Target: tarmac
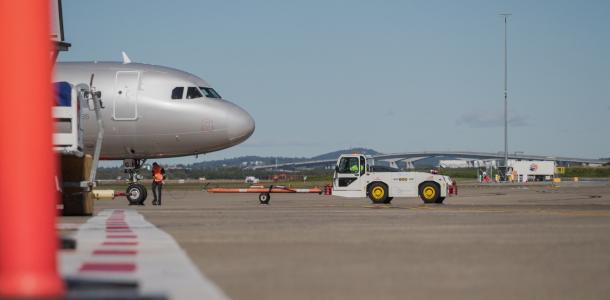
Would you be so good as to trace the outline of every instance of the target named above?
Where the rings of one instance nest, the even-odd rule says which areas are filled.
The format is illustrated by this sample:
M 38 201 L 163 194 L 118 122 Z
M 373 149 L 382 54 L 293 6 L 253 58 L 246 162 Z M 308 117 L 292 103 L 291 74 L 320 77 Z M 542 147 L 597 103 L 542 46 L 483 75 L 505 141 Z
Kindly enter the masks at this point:
M 271 205 L 259 205 L 257 194 L 210 194 L 204 191 L 164 190 L 164 206 L 152 206 L 150 197 L 144 207 L 127 206 L 125 199 L 96 201 L 96 212 L 118 209 L 135 210 L 160 230 L 169 234 L 186 253 L 197 269 L 231 299 L 529 299 L 608 299 L 610 292 L 610 181 L 533 185 L 473 185 L 460 188 L 458 196 L 447 198 L 444 205 L 424 205 L 417 198 L 395 198 L 391 205 L 372 205 L 365 199 L 352 199 L 312 194 L 272 194 Z M 61 217 L 60 222 L 64 229 L 89 220 L 83 217 Z

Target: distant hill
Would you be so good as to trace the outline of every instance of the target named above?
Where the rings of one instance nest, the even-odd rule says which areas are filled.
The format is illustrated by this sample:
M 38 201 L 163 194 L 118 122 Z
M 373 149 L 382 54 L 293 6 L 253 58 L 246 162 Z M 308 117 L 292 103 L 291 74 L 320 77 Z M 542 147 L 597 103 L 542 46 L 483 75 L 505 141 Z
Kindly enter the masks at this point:
M 217 160 L 198 162 L 189 166 L 193 169 L 209 169 L 218 168 L 237 167 L 241 168 L 249 166 L 262 165 L 268 165 L 278 163 L 278 164 L 282 163 L 298 161 L 304 161 L 310 158 L 298 157 L 273 157 L 251 156 L 242 156 L 240 157 L 231 158 L 227 159 Z
M 362 148 L 353 148 L 351 149 L 339 150 L 315 156 L 310 158 L 304 157 L 275 157 L 271 156 L 267 157 L 257 156 L 245 156 L 219 160 L 198 162 L 188 166 L 194 170 L 203 169 L 211 169 L 233 167 L 243 168 L 248 166 L 267 165 L 304 161 L 313 160 L 318 160 L 335 159 L 342 154 L 347 153 L 362 153 L 368 155 L 375 155 L 382 154 L 372 149 Z
M 357 153 L 367 155 L 378 155 L 382 153 L 376 151 L 372 149 L 364 148 L 351 148 L 353 149 L 348 149 L 335 151 L 313 157 L 309 159 L 312 160 L 318 160 L 337 159 L 340 155 L 345 154 Z

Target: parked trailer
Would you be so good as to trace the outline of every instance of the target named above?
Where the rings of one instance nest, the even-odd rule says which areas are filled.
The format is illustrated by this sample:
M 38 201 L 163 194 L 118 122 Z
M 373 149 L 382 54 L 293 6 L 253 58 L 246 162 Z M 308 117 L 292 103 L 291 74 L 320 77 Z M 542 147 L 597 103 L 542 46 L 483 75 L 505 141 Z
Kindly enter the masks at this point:
M 252 186 L 248 188 L 224 188 L 220 187 L 207 189 L 207 192 L 214 193 L 259 193 L 259 200 L 261 204 L 268 204 L 270 200 L 270 193 L 314 193 L 321 194 L 322 190 L 319 188 L 293 188 L 282 186 L 274 186 L 272 185 L 268 187 L 260 186 Z
M 523 160 L 519 161 L 515 160 L 508 160 L 508 174 L 512 176 L 514 181 L 522 182 L 533 181 L 549 181 L 553 179 L 556 165 L 554 161 L 543 161 Z

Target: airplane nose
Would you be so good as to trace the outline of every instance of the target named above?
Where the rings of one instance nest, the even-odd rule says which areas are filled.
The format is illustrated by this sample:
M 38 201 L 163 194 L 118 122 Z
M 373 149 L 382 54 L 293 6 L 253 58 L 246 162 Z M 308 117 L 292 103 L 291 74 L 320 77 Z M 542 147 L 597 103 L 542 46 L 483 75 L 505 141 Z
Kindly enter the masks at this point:
M 253 119 L 248 112 L 243 109 L 236 106 L 231 112 L 227 114 L 228 132 L 228 139 L 237 144 L 245 140 L 252 135 L 255 129 L 255 123 Z

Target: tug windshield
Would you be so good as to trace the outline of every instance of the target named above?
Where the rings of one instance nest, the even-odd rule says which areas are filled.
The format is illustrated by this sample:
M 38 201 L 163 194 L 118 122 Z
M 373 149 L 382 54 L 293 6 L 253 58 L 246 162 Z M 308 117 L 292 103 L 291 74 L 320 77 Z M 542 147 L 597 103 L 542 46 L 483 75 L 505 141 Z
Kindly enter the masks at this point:
M 338 173 L 358 173 L 359 169 L 359 159 L 356 157 L 344 157 L 340 160 L 338 168 Z

